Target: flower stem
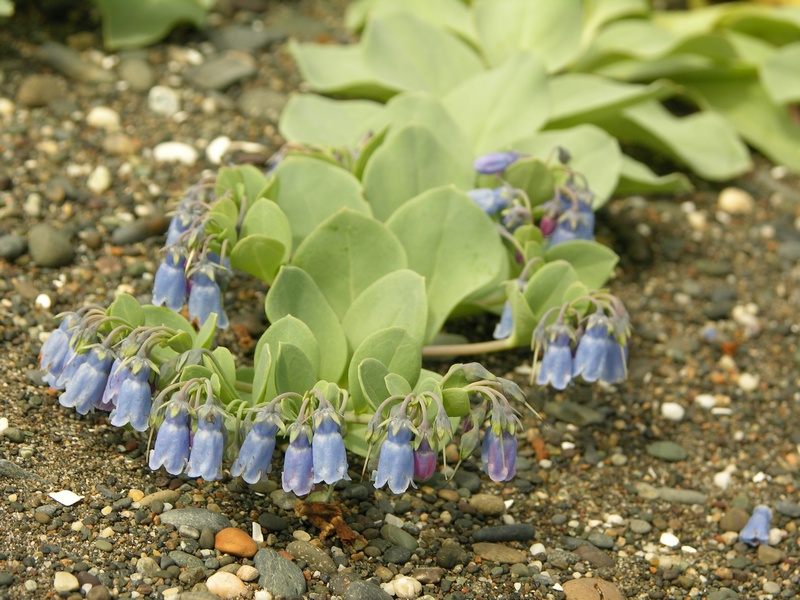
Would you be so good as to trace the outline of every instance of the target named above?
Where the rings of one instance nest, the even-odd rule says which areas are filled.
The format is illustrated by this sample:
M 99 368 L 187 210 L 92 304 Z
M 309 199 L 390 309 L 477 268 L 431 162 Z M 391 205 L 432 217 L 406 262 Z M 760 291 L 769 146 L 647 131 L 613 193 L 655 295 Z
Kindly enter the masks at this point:
M 422 354 L 423 358 L 462 356 L 482 354 L 510 349 L 512 347 L 509 343 L 510 338 L 499 340 L 494 340 L 474 343 L 460 344 L 429 345 L 422 348 Z

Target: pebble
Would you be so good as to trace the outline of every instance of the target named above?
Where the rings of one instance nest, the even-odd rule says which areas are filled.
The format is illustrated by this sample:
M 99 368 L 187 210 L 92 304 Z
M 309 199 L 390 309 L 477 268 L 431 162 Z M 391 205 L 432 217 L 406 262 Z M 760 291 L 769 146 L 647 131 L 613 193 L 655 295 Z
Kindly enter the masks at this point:
M 741 508 L 733 506 L 728 509 L 719 521 L 719 527 L 720 531 L 725 532 L 729 531 L 738 532 L 743 528 L 749 519 L 750 515 L 746 511 Z
M 406 563 L 411 559 L 412 551 L 404 547 L 394 545 L 386 549 L 383 553 L 383 561 L 387 564 L 397 564 L 402 565 Z
M 560 549 L 554 549 L 546 552 L 547 561 L 558 569 L 565 570 L 579 561 L 580 557 L 575 553 Z
M 468 563 L 471 558 L 469 553 L 456 541 L 448 539 L 442 544 L 441 548 L 437 551 L 436 558 L 436 564 L 445 569 L 452 569 L 458 565 L 464 565 Z
M 199 154 L 197 150 L 191 145 L 181 142 L 169 141 L 171 142 L 163 142 L 157 145 L 153 149 L 153 157 L 158 162 L 179 162 L 188 166 L 194 165 L 198 158 Z
M 189 525 L 201 530 L 206 526 L 216 534 L 223 529 L 231 526 L 230 520 L 222 514 L 207 509 L 195 508 L 172 509 L 159 515 L 162 523 L 173 525 L 177 528 L 182 525 Z
M 739 388 L 746 392 L 750 392 L 755 391 L 759 387 L 760 379 L 758 376 L 753 375 L 749 373 L 741 373 L 737 380 L 737 384 Z
M 709 394 L 699 394 L 695 397 L 694 402 L 704 409 L 709 410 L 715 407 L 717 403 L 716 399 L 713 395 Z
M 422 591 L 422 584 L 414 578 L 401 576 L 391 582 L 392 583 L 397 598 L 408 599 L 416 598 Z
M 589 425 L 602 423 L 605 418 L 604 413 L 590 406 L 575 402 L 570 401 L 558 402 L 549 401 L 545 403 L 544 411 L 547 415 L 556 419 L 582 427 Z
M 155 500 L 164 503 L 174 504 L 178 500 L 180 496 L 179 492 L 172 490 L 160 490 L 156 492 L 145 496 L 138 501 L 139 505 L 143 507 L 148 507 L 152 505 Z
M 55 573 L 53 586 L 55 591 L 60 594 L 63 593 L 67 593 L 76 591 L 80 588 L 80 584 L 76 576 L 74 574 L 63 571 L 59 571 Z
M 507 525 L 482 528 L 473 532 L 473 539 L 477 542 L 494 542 L 517 541 L 526 541 L 532 539 L 535 534 L 535 529 L 533 525 L 527 524 L 515 524 L 511 525 Z
M 252 27 L 241 25 L 231 25 L 212 30 L 208 33 L 211 41 L 220 51 L 231 50 L 237 50 L 247 52 L 252 52 L 273 43 L 284 41 L 288 34 L 280 28 L 265 28 L 257 30 Z
M 245 117 L 252 118 L 264 118 L 277 121 L 287 101 L 287 95 L 272 90 L 268 88 L 256 88 L 246 91 L 241 94 L 237 104 L 239 110 Z
M 28 248 L 27 240 L 21 236 L 13 234 L 7 234 L 0 236 L 0 257 L 9 261 L 14 260 L 25 253 Z
M 786 501 L 776 501 L 773 506 L 777 512 L 784 515 L 794 519 L 800 518 L 800 504 L 792 502 Z
M 781 590 L 781 586 L 776 582 L 768 581 L 763 584 L 762 589 L 765 593 L 773 595 L 779 594 Z
M 110 590 L 104 585 L 95 585 L 86 593 L 85 600 L 111 600 L 112 596 Z
M 580 559 L 594 567 L 598 568 L 609 567 L 614 567 L 616 563 L 613 558 L 594 545 L 588 544 L 584 544 L 575 549 L 575 553 Z M 549 552 L 548 555 L 548 561 L 553 562 L 549 560 Z
M 211 141 L 206 148 L 206 157 L 210 163 L 217 165 L 221 164 L 223 159 L 227 152 L 231 144 L 231 139 L 226 136 L 219 136 Z
M 681 421 L 685 415 L 685 409 L 679 404 L 675 402 L 665 402 L 661 404 L 661 414 L 663 418 L 672 421 Z
M 343 596 L 344 600 L 392 600 L 392 596 L 378 586 L 374 583 L 368 581 L 356 580 L 347 587 Z
M 306 581 L 303 573 L 296 564 L 272 550 L 263 548 L 256 553 L 254 559 L 255 567 L 260 572 L 259 586 L 267 590 L 275 596 L 292 596 L 303 595 L 306 590 Z
M 328 575 L 333 575 L 337 573 L 337 567 L 332 558 L 326 552 L 307 541 L 296 540 L 287 544 L 286 551 L 295 557 L 309 564 L 312 569 L 317 570 Z
M 253 76 L 257 71 L 257 64 L 252 57 L 244 53 L 231 51 L 224 55 L 213 58 L 202 64 L 192 68 L 186 72 L 187 80 L 198 87 L 215 90 L 222 90 L 242 79 Z
M 47 75 L 33 74 L 25 77 L 20 84 L 16 96 L 16 103 L 27 108 L 34 108 L 46 106 L 51 102 L 62 97 L 64 85 L 61 79 L 52 75 Z
M 675 462 L 684 460 L 689 456 L 686 450 L 676 443 L 669 441 L 658 441 L 650 444 L 645 448 L 648 454 L 656 458 L 669 462 Z
M 112 181 L 110 170 L 104 165 L 98 165 L 91 173 L 88 177 L 86 182 L 87 188 L 95 194 L 99 195 L 106 191 L 110 188 Z
M 121 122 L 119 113 L 110 107 L 102 106 L 94 106 L 86 116 L 86 121 L 87 125 L 109 131 L 115 131 L 120 128 Z
M 254 581 L 259 578 L 259 573 L 257 569 L 250 565 L 243 565 L 238 568 L 236 572 L 236 576 L 240 579 L 245 582 L 249 582 Z
M 198 538 L 198 542 L 201 548 L 205 549 L 209 549 L 214 548 L 215 542 L 215 536 L 213 531 L 209 527 L 204 527 L 200 532 Z
M 582 578 L 578 579 L 571 579 L 563 583 L 563 591 L 565 595 L 565 600 L 598 600 L 600 597 L 603 600 L 625 600 L 625 598 L 618 588 L 613 583 L 597 578 Z M 598 589 L 602 592 L 602 596 L 598 593 Z
M 726 187 L 720 193 L 718 197 L 718 209 L 732 215 L 737 215 L 750 214 L 754 209 L 755 202 L 752 195 L 741 188 L 731 187 Z
M 641 519 L 631 519 L 628 524 L 629 528 L 633 533 L 643 535 L 649 533 L 652 529 L 652 525 L 646 521 Z
M 758 546 L 757 554 L 758 560 L 764 564 L 770 565 L 778 563 L 782 561 L 785 555 L 783 551 L 777 548 L 763 544 Z
M 491 562 L 503 563 L 510 564 L 527 562 L 527 557 L 526 553 L 510 547 L 495 543 L 483 542 L 473 544 L 473 551 L 477 554 L 484 560 Z
M 613 548 L 614 544 L 614 539 L 610 536 L 604 533 L 598 532 L 592 532 L 587 536 L 587 540 L 592 544 L 598 548 L 609 549 Z
M 234 574 L 223 571 L 218 571 L 209 577 L 206 582 L 206 586 L 209 592 L 223 599 L 228 599 L 238 597 L 244 595 L 247 591 L 247 586 Z
M 485 516 L 499 516 L 505 513 L 506 509 L 505 503 L 501 497 L 493 494 L 476 494 L 470 497 L 469 502 L 470 506 L 477 512 Z
M 258 524 L 265 530 L 273 532 L 278 532 L 286 530 L 290 524 L 284 519 L 271 513 L 262 513 L 257 520 Z
M 148 93 L 148 106 L 151 111 L 162 116 L 170 117 L 180 111 L 181 103 L 177 92 L 171 88 L 164 86 L 153 86 Z
M 128 82 L 132 91 L 143 92 L 151 88 L 155 78 L 152 69 L 147 61 L 140 58 L 133 57 L 120 60 L 118 67 L 118 73 L 121 79 Z
M 60 267 L 71 263 L 74 258 L 74 248 L 68 236 L 48 224 L 45 223 L 33 226 L 28 233 L 28 246 L 31 257 L 36 264 L 42 267 Z
M 663 532 L 660 536 L 659 540 L 661 544 L 668 547 L 673 548 L 680 546 L 680 541 L 678 537 L 673 534 L 669 532 Z
M 707 495 L 697 491 L 692 490 L 669 488 L 658 488 L 658 494 L 660 499 L 670 502 L 675 502 L 685 504 L 705 504 L 708 498 Z
M 113 74 L 84 60 L 78 52 L 62 44 L 54 42 L 46 42 L 37 49 L 36 54 L 39 59 L 47 63 L 65 75 L 75 80 L 92 84 L 112 82 L 115 78 Z
M 380 528 L 381 537 L 393 545 L 400 546 L 406 548 L 412 552 L 417 549 L 418 545 L 417 540 L 404 530 L 394 525 L 386 524 Z
M 220 552 L 229 554 L 239 557 L 250 558 L 255 555 L 259 548 L 255 541 L 244 531 L 235 527 L 226 527 L 216 533 L 214 543 L 214 548 Z
M 728 588 L 724 588 L 711 592 L 708 596 L 708 600 L 740 600 L 740 595 L 735 591 Z

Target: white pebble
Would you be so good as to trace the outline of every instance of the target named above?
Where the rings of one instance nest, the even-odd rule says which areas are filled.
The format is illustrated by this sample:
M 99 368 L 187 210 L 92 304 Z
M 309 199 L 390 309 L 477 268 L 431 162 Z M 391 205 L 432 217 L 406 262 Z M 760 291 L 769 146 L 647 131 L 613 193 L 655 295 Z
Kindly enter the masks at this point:
M 777 528 L 772 527 L 769 532 L 769 546 L 777 546 L 787 537 L 787 533 L 784 530 Z
M 296 540 L 307 542 L 311 540 L 311 536 L 308 532 L 301 530 L 296 530 L 293 532 L 293 536 Z
M 104 165 L 100 165 L 94 169 L 89 176 L 86 184 L 90 191 L 96 194 L 101 194 L 110 188 L 112 180 L 110 170 Z
M 59 571 L 55 573 L 53 586 L 55 591 L 60 594 L 63 593 L 73 592 L 79 589 L 80 585 L 77 577 L 70 573 L 63 571 Z
M 505 525 L 511 525 L 515 524 L 515 520 L 513 516 L 511 515 L 505 514 L 503 515 L 502 516 L 502 520 Z
M 261 525 L 257 522 L 252 522 L 252 537 L 255 542 L 259 544 L 264 541 L 263 533 Z
M 399 577 L 391 582 L 394 586 L 395 594 L 398 598 L 407 599 L 415 598 L 422 592 L 422 584 L 416 579 L 408 577 Z
M 36 298 L 34 302 L 35 307 L 46 310 L 50 308 L 52 304 L 50 297 L 46 294 L 39 294 Z
M 680 541 L 678 537 L 673 534 L 669 532 L 663 532 L 660 537 L 660 543 L 665 546 L 672 548 L 678 547 L 680 545 Z
M 6 417 L 2 417 L 1 419 L 0 417 L 0 433 L 1 433 L 7 429 L 9 425 L 8 419 Z
M 196 149 L 188 144 L 180 142 L 164 142 L 159 144 L 153 148 L 153 156 L 157 162 L 180 162 L 189 166 L 194 165 L 198 158 L 198 153 Z
M 48 495 L 61 504 L 65 506 L 71 506 L 84 499 L 84 496 L 78 495 L 71 491 L 67 490 L 61 490 L 57 492 L 52 492 Z
M 706 409 L 710 409 L 716 406 L 716 399 L 713 395 L 709 394 L 700 394 L 695 397 L 694 402 L 702 408 Z
M 530 553 L 535 556 L 536 555 L 543 554 L 547 551 L 546 550 L 545 546 L 541 543 L 534 543 L 530 548 Z
M 169 117 L 180 111 L 180 100 L 176 91 L 170 88 L 163 86 L 153 86 L 148 93 L 148 107 L 154 112 L 161 115 Z
M 707 216 L 705 212 L 692 212 L 687 214 L 687 220 L 691 228 L 696 231 L 704 231 L 707 227 Z
M 263 590 L 257 590 L 254 595 L 254 600 L 273 600 L 273 596 L 271 592 L 261 589 Z
M 0 116 L 10 116 L 13 114 L 15 107 L 14 102 L 7 98 L 0 98 Z
M 726 546 L 731 546 L 737 542 L 739 536 L 738 532 L 730 531 L 728 532 L 724 532 L 720 534 L 721 539 Z
M 206 583 L 209 592 L 216 595 L 221 598 L 226 599 L 234 598 L 244 595 L 247 591 L 247 586 L 235 575 L 231 573 L 223 571 L 218 571 L 209 577 Z
M 395 526 L 399 528 L 403 527 L 404 523 L 403 519 L 400 518 L 393 514 L 387 513 L 384 518 L 384 523 Z
M 725 469 L 715 474 L 713 478 L 713 482 L 715 486 L 723 490 L 727 489 L 730 485 L 732 481 L 732 473 L 735 469 L 735 466 L 730 465 Z
M 552 460 L 548 459 L 540 459 L 538 463 L 541 468 L 547 470 L 551 469 L 553 465 L 553 464 Z
M 206 149 L 206 156 L 211 163 L 217 165 L 221 163 L 231 144 L 231 140 L 226 136 L 219 136 L 209 143 Z
M 661 415 L 666 419 L 672 421 L 681 421 L 685 415 L 685 409 L 679 404 L 675 402 L 664 402 L 661 406 Z
M 96 106 L 90 110 L 86 117 L 86 122 L 89 126 L 94 127 L 108 131 L 117 131 L 120 127 L 120 115 L 114 110 L 105 106 Z
M 752 195 L 742 189 L 734 187 L 727 187 L 720 192 L 718 199 L 718 208 L 723 211 L 729 214 L 748 214 L 752 212 L 754 208 L 754 200 Z
M 743 373 L 739 375 L 737 383 L 740 388 L 741 389 L 746 392 L 751 392 L 757 389 L 760 381 L 758 377 L 748 373 Z

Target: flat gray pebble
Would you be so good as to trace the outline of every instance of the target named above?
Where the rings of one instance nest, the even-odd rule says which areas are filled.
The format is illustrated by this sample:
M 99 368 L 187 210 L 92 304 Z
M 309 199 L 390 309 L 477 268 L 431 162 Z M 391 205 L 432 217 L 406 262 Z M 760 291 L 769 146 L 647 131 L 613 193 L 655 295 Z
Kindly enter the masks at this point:
M 553 549 L 546 552 L 547 562 L 559 569 L 564 570 L 578 562 L 580 558 L 577 554 L 560 549 Z
M 480 490 L 481 484 L 480 476 L 476 473 L 464 469 L 460 469 L 454 474 L 453 479 L 458 487 L 468 489 L 472 494 L 476 493 Z
M 257 521 L 264 530 L 275 532 L 285 531 L 289 526 L 288 522 L 284 519 L 271 513 L 264 513 L 258 516 Z
M 203 568 L 204 566 L 202 561 L 197 557 L 192 554 L 179 550 L 174 550 L 169 552 L 168 557 L 172 559 L 177 566 L 188 569 L 197 568 Z
M 382 526 L 380 531 L 382 538 L 389 542 L 390 544 L 403 547 L 413 552 L 418 546 L 416 539 L 404 530 L 394 525 L 386 524 Z
M 792 502 L 786 501 L 778 501 L 774 503 L 774 507 L 777 512 L 791 518 L 796 518 L 800 517 L 800 504 Z
M 452 569 L 458 565 L 466 565 L 471 559 L 471 554 L 464 549 L 458 542 L 447 540 L 436 553 L 436 564 L 446 569 Z
M 605 417 L 605 413 L 592 407 L 575 402 L 569 401 L 559 402 L 549 401 L 545 403 L 544 411 L 547 415 L 562 421 L 579 426 L 583 426 L 602 423 Z
M 238 108 L 245 117 L 254 118 L 264 118 L 277 120 L 287 101 L 287 95 L 272 90 L 268 88 L 256 88 L 242 93 L 238 102 Z
M 260 574 L 259 586 L 267 590 L 275 596 L 281 596 L 285 597 L 303 595 L 306 591 L 306 581 L 302 571 L 296 564 L 288 560 L 273 550 L 262 548 L 255 554 L 254 563 Z
M 615 567 L 615 562 L 613 558 L 595 546 L 590 544 L 585 544 L 575 549 L 575 553 L 580 559 L 596 568 L 611 567 Z
M 708 600 L 740 600 L 740 595 L 736 592 L 728 588 L 724 588 L 711 592 L 708 596 Z
M 693 490 L 669 488 L 658 488 L 659 498 L 666 501 L 687 504 L 705 504 L 708 498 L 706 494 Z
M 406 563 L 411 559 L 412 551 L 404 547 L 395 545 L 388 548 L 383 552 L 383 559 L 385 563 L 402 565 Z
M 587 539 L 590 543 L 599 548 L 607 549 L 611 549 L 614 545 L 614 539 L 610 536 L 606 534 L 599 532 L 593 532 L 588 535 Z
M 332 558 L 323 550 L 308 542 L 297 540 L 288 544 L 286 550 L 292 555 L 308 563 L 311 568 L 325 574 L 332 575 L 337 572 L 337 568 Z
M 649 533 L 652 529 L 652 525 L 646 521 L 639 519 L 631 519 L 629 523 L 629 528 L 633 533 L 643 535 Z
M 135 57 L 130 57 L 120 61 L 118 68 L 118 73 L 120 78 L 128 82 L 132 90 L 141 92 L 149 90 L 152 86 L 155 80 L 155 76 L 152 69 L 147 61 L 143 59 Z
M 534 526 L 529 524 L 514 524 L 507 525 L 488 527 L 483 528 L 473 532 L 473 539 L 477 542 L 494 542 L 517 541 L 526 541 L 534 538 L 535 532 Z
M 249 77 L 255 74 L 257 70 L 255 60 L 248 56 L 238 54 L 215 57 L 198 66 L 186 71 L 187 79 L 195 85 L 206 89 L 223 90 L 239 80 Z
M 12 234 L 9 234 L 0 236 L 0 258 L 8 260 L 13 260 L 24 254 L 28 248 L 28 244 L 25 238 Z
M 68 236 L 47 224 L 40 224 L 31 228 L 28 234 L 28 246 L 31 257 L 36 264 L 43 267 L 60 267 L 71 263 L 74 257 L 74 247 Z
M 197 508 L 186 508 L 184 509 L 175 509 L 164 512 L 159 516 L 162 523 L 169 524 L 179 528 L 184 525 L 187 525 L 195 528 L 199 531 L 206 527 L 215 533 L 227 527 L 232 527 L 231 521 L 222 514 L 210 510 Z
M 688 454 L 686 450 L 676 443 L 669 441 L 658 441 L 650 444 L 646 447 L 646 450 L 649 455 L 668 462 L 675 462 L 687 459 Z
M 391 596 L 377 585 L 369 581 L 358 580 L 350 584 L 346 590 L 344 596 L 344 600 L 393 600 Z

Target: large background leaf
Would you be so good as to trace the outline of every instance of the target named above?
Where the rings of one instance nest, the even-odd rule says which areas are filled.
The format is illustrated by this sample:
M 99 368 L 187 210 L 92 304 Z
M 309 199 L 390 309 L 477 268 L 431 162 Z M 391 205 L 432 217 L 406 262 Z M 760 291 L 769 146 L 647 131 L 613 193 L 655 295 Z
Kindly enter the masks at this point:
M 286 140 L 294 142 L 350 148 L 355 147 L 367 130 L 367 124 L 383 111 L 383 106 L 379 103 L 366 100 L 353 100 L 347 101 L 335 100 L 314 94 L 296 94 L 291 96 L 280 116 L 279 131 Z

